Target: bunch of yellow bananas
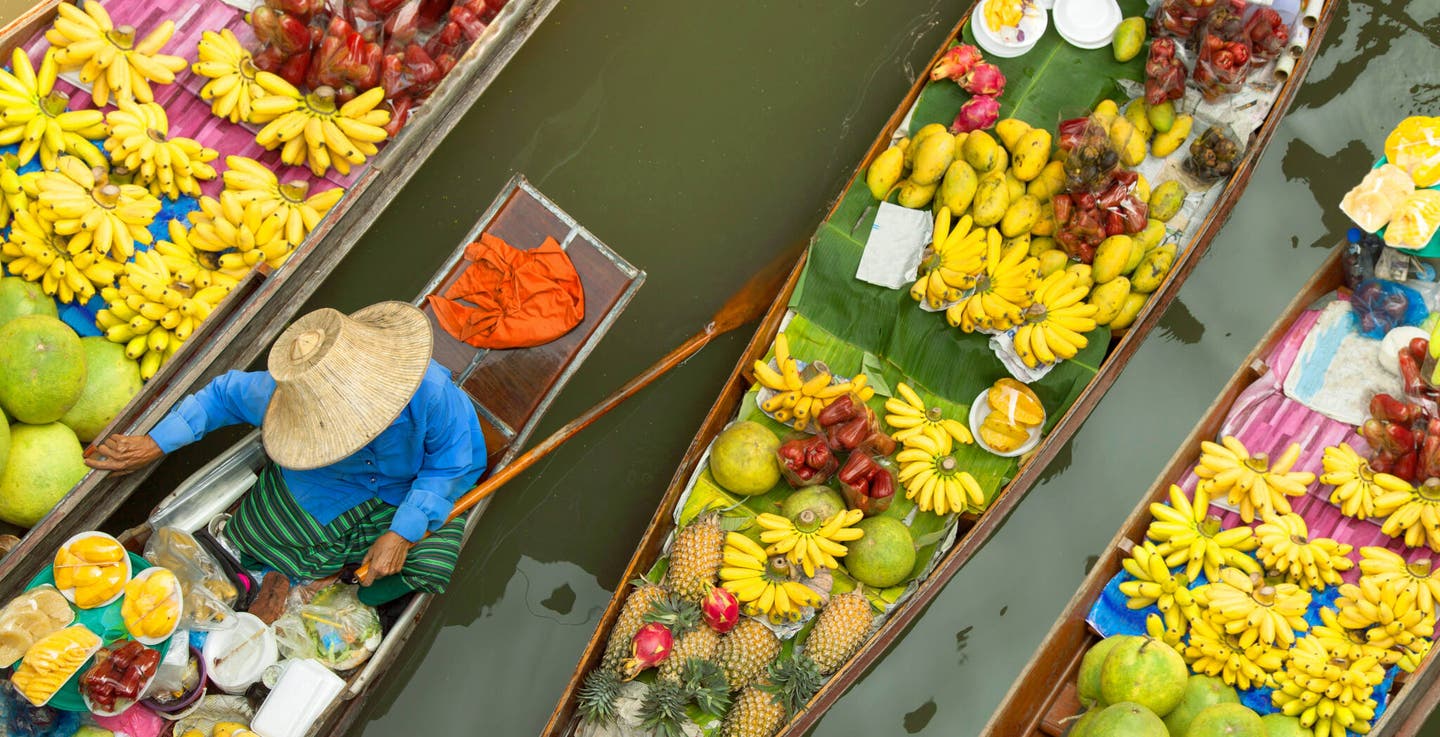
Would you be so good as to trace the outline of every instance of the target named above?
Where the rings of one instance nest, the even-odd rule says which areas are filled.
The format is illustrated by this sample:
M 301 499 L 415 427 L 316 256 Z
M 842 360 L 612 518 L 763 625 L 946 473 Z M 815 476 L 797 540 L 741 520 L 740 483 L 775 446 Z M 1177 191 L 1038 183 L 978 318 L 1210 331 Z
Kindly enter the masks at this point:
M 1288 583 L 1268 584 L 1259 573 L 1246 574 L 1238 568 L 1221 568 L 1219 579 L 1195 590 L 1195 598 L 1206 610 L 1206 616 L 1227 634 L 1239 636 L 1239 646 L 1246 649 L 1257 642 L 1263 645 L 1288 648 L 1296 641 L 1295 631 L 1306 632 L 1310 625 L 1302 618 L 1312 598 L 1307 591 Z
M 0 259 L 6 262 L 9 273 L 20 276 L 28 281 L 40 283 L 44 292 L 67 304 L 75 302 L 84 303 L 96 294 L 97 289 L 112 285 L 123 268 L 122 264 L 87 249 L 74 254 L 69 253 L 64 237 L 58 235 L 28 207 L 15 213 L 9 237 L 0 247 Z
M 218 172 L 208 163 L 218 157 L 218 152 L 204 146 L 194 139 L 169 135 L 169 122 L 165 109 L 156 103 L 138 103 L 120 100 L 117 109 L 105 116 L 110 132 L 104 144 L 113 162 L 134 173 L 133 183 L 147 188 L 156 197 L 164 195 L 175 201 L 183 194 L 197 197 L 201 196 L 199 181 L 215 180 Z
M 1390 474 L 1377 472 L 1370 468 L 1368 461 L 1346 443 L 1342 443 L 1337 446 L 1326 448 L 1322 460 L 1324 472 L 1320 477 L 1321 482 L 1335 487 L 1330 496 L 1329 501 L 1339 507 L 1346 516 L 1362 520 L 1375 515 L 1375 499 L 1388 492 L 1413 492 L 1413 486 L 1405 480 Z
M 1386 491 L 1375 498 L 1375 517 L 1386 517 L 1381 526 L 1381 531 L 1394 539 L 1402 536 L 1406 547 L 1419 547 L 1427 544 L 1432 551 L 1440 552 L 1440 480 L 1428 479 L 1423 483 L 1405 490 Z
M 57 7 L 58 14 L 53 26 L 45 35 L 56 51 L 56 59 L 62 71 L 78 70 L 81 82 L 92 85 L 92 97 L 97 108 L 106 107 L 112 93 L 117 101 L 154 102 L 153 84 L 172 84 L 177 73 L 189 65 L 183 57 L 158 53 L 174 34 L 175 22 L 167 20 L 137 42 L 135 27 L 127 25 L 116 26 L 101 4 L 93 0 L 85 0 L 83 10 L 70 3 L 61 2 Z
M 1340 657 L 1352 660 L 1356 660 L 1367 657 L 1372 657 L 1385 666 L 1395 664 L 1402 659 L 1402 650 L 1381 648 L 1367 641 L 1364 630 L 1348 629 L 1340 623 L 1337 612 L 1330 607 L 1321 607 L 1319 613 L 1321 624 L 1312 627 L 1308 636 L 1319 639 L 1326 649 Z
M 247 210 L 240 194 L 225 189 L 218 199 L 206 196 L 199 199 L 200 209 L 189 214 L 191 225 L 189 236 L 190 245 L 195 249 L 216 254 L 216 262 L 222 270 L 233 272 L 247 270 L 262 262 L 278 268 L 288 259 L 295 247 L 284 237 L 284 213 L 277 210 L 262 218 L 258 209 Z
M 352 165 L 359 165 L 378 152 L 377 144 L 385 140 L 388 135 L 383 127 L 390 122 L 390 111 L 377 107 L 384 99 L 385 93 L 382 87 L 373 88 L 337 107 L 334 88 L 322 85 L 306 95 L 277 75 L 262 71 L 254 79 L 267 95 L 251 101 L 251 122 L 266 124 L 256 135 L 256 142 L 270 150 L 281 148 L 281 161 L 291 165 L 307 164 L 315 176 L 323 176 L 332 166 L 342 174 L 349 174 Z
M 1384 649 L 1409 648 L 1418 641 L 1433 639 L 1435 627 L 1434 613 L 1426 613 L 1418 605 L 1416 591 L 1397 579 L 1379 583 L 1374 578 L 1362 576 L 1357 584 L 1342 584 L 1339 589 L 1340 596 L 1336 601 L 1338 623 L 1349 629 L 1364 630 L 1367 642 Z
M 1189 639 L 1181 653 L 1193 672 L 1221 678 L 1223 682 L 1242 690 L 1274 685 L 1273 675 L 1284 666 L 1287 656 L 1286 651 L 1257 641 L 1248 647 L 1241 647 L 1238 637 L 1225 633 L 1221 627 L 1203 616 L 1190 623 Z
M 1163 642 L 1183 654 L 1185 645 L 1184 640 L 1189 624 L 1184 623 L 1185 630 L 1178 627 L 1167 627 L 1162 615 L 1154 613 L 1148 613 L 1145 622 L 1146 634 L 1152 638 Z
M 217 285 L 228 289 L 233 288 L 244 275 L 247 269 L 225 269 L 219 265 L 219 254 L 194 248 L 189 239 L 189 233 L 181 221 L 173 219 L 168 222 L 169 240 L 157 240 L 153 247 L 160 256 L 175 281 L 191 285 L 198 290 Z
M 222 175 L 226 189 L 237 193 L 245 207 L 247 216 L 253 208 L 262 221 L 278 211 L 282 213 L 284 225 L 283 232 L 290 244 L 297 247 L 344 194 L 344 188 L 335 187 L 313 194 L 309 193 L 309 183 L 303 180 L 280 182 L 270 168 L 249 157 L 226 156 L 227 171 Z
M 915 390 L 903 382 L 898 382 L 896 387 L 899 396 L 887 398 L 885 406 L 888 413 L 885 417 L 887 424 L 897 430 L 891 435 L 896 441 L 908 445 L 910 439 L 922 434 L 937 438 L 938 434 L 948 434 L 954 442 L 962 444 L 974 444 L 973 434 L 966 425 L 952 418 L 945 418 L 939 406 L 928 407 Z
M 1146 541 L 1133 547 L 1130 556 L 1122 560 L 1122 567 L 1135 578 L 1120 584 L 1120 591 L 1127 596 L 1127 608 L 1138 610 L 1154 605 L 1159 607 L 1165 628 L 1183 635 L 1191 622 L 1201 615 L 1200 607 L 1189 587 L 1190 581 L 1185 574 L 1173 574 L 1159 550 L 1150 542 Z
M 1299 640 L 1291 650 L 1284 667 L 1274 675 L 1275 689 L 1272 695 L 1272 703 L 1288 716 L 1298 717 L 1302 727 L 1312 730 L 1316 737 L 1346 737 L 1347 732 L 1368 733 L 1378 703 L 1372 698 L 1374 689 L 1384 680 L 1384 670 L 1375 657 L 1367 657 L 1351 660 L 1330 649 L 1318 638 L 1307 636 Z
M 251 122 L 251 103 L 267 93 L 254 81 L 259 70 L 254 66 L 252 55 L 228 28 L 218 31 L 204 30 L 198 45 L 198 59 L 191 67 L 193 72 L 210 80 L 198 92 L 203 100 L 210 101 L 212 114 L 234 123 Z
M 765 549 L 745 535 L 735 532 L 727 533 L 719 576 L 723 587 L 734 595 L 740 604 L 743 612 L 751 616 L 766 616 L 773 624 L 798 621 L 804 608 L 818 605 L 821 601 L 820 594 L 793 578 L 794 570 L 784 557 L 770 558 Z
M 14 213 L 25 210 L 30 207 L 30 198 L 23 187 L 21 177 L 16 170 L 20 167 L 18 158 L 15 154 L 7 153 L 0 156 L 0 227 L 4 227 L 9 224 Z
M 1440 600 L 1440 568 L 1434 567 L 1430 558 L 1408 562 L 1401 556 L 1383 547 L 1367 546 L 1360 549 L 1361 558 L 1359 566 L 1363 576 L 1383 585 L 1396 580 L 1414 593 L 1418 607 L 1422 612 L 1434 616 L 1436 609 L 1436 602 Z
M 1072 358 L 1089 344 L 1084 334 L 1096 328 L 1094 316 L 1098 308 L 1084 299 L 1090 292 L 1089 286 L 1079 281 L 1078 274 L 1060 269 L 1041 280 L 1034 294 L 1034 303 L 1025 309 L 1022 315 L 1023 322 L 1014 334 L 1014 343 L 1017 354 L 1028 367 L 1034 368 L 1041 364 L 1052 364 L 1059 360 Z
M 762 528 L 761 541 L 770 545 L 766 550 L 767 555 L 784 555 L 792 564 L 801 565 L 807 576 L 813 577 L 816 570 L 823 568 L 833 569 L 839 567 L 838 558 L 846 556 L 848 549 L 843 543 L 860 539 L 864 534 L 863 530 L 853 526 L 861 520 L 863 513 L 857 509 L 837 512 L 827 519 L 820 520 L 811 509 L 802 511 L 794 522 L 786 517 L 770 513 L 760 513 L 755 522 Z
M 957 301 L 964 292 L 974 287 L 980 275 L 984 272 L 988 240 L 1001 238 L 997 229 L 973 228 L 973 221 L 970 215 L 965 215 L 951 228 L 951 213 L 948 207 L 942 207 L 936 218 L 930 252 L 922 265 L 919 278 L 911 287 L 909 295 L 918 302 L 925 302 L 932 309 L 937 310 L 949 303 Z
M 1229 503 L 1238 507 L 1241 518 L 1247 523 L 1253 522 L 1258 512 L 1261 518 L 1277 514 L 1288 514 L 1292 511 L 1287 497 L 1304 496 L 1307 487 L 1315 481 L 1315 473 L 1291 471 L 1300 454 L 1299 444 L 1291 444 L 1273 464 L 1266 453 L 1253 454 L 1234 436 L 1225 436 L 1220 444 L 1202 440 L 1202 454 L 1195 471 L 1205 485 L 1212 498 L 1225 494 Z
M 1184 574 L 1189 581 L 1195 581 L 1202 570 L 1209 581 L 1218 580 L 1221 566 L 1236 567 L 1248 573 L 1262 573 L 1259 564 L 1247 554 L 1258 546 L 1251 528 L 1243 525 L 1227 529 L 1222 529 L 1220 517 L 1209 513 L 1210 496 L 1203 488 L 1196 488 L 1193 499 L 1187 498 L 1180 487 L 1172 484 L 1169 490 L 1170 504 L 1152 503 L 1150 509 L 1153 519 L 1147 530 L 1147 537 L 1156 543 L 1156 550 L 1163 556 L 1168 567 L 1186 566 Z
M 834 377 L 823 364 L 816 362 L 806 367 L 806 376 L 802 376 L 798 363 L 790 353 L 788 339 L 784 333 L 777 333 L 774 343 L 774 358 L 777 368 L 772 368 L 766 361 L 756 360 L 752 367 L 757 382 L 776 393 L 761 404 L 762 409 L 777 421 L 803 431 L 820 412 L 840 397 L 853 392 L 864 402 L 874 396 L 874 389 L 868 385 L 868 377 L 859 373 L 847 381 L 834 384 Z
M 61 156 L 56 170 L 42 172 L 35 181 L 40 217 L 52 223 L 55 233 L 69 237 L 68 248 L 72 254 L 88 249 L 121 262 L 135 254 L 135 243 L 148 244 L 153 241 L 148 227 L 161 209 L 161 202 L 144 188 L 133 184 L 112 184 L 103 168 L 92 169 L 75 156 Z
M 967 471 L 961 469 L 958 460 L 953 456 L 954 442 L 950 432 L 922 433 L 910 437 L 903 448 L 895 456 L 901 467 L 896 479 L 906 487 L 906 498 L 915 500 L 920 512 L 933 511 L 937 516 L 968 509 L 979 510 L 984 506 L 984 493 L 975 478 Z
M 60 154 L 65 153 L 81 157 L 89 166 L 103 166 L 108 163 L 103 154 L 89 139 L 105 135 L 104 116 L 99 110 L 68 110 L 69 96 L 63 92 L 54 89 L 58 68 L 53 50 L 47 50 L 37 73 L 24 49 L 18 47 L 13 51 L 11 71 L 0 69 L 0 145 L 19 143 L 18 164 L 27 164 L 39 153 L 42 168 L 55 169 Z
M 1286 579 L 1307 589 L 1316 590 L 1342 583 L 1341 572 L 1354 568 L 1354 562 L 1347 557 L 1354 547 L 1328 538 L 1310 538 L 1307 525 L 1302 517 L 1294 513 L 1267 517 L 1254 531 L 1260 543 L 1258 557 L 1268 570 L 1284 575 Z
M 984 270 L 977 278 L 972 293 L 946 309 L 947 322 L 967 333 L 980 329 L 1003 331 L 1020 321 L 1024 312 L 1032 303 L 1038 271 L 1038 260 L 1028 255 L 1028 247 L 1018 243 L 1005 250 L 999 232 L 992 230 L 987 236 L 987 247 Z
M 201 289 L 176 279 L 154 248 L 136 252 L 133 261 L 127 263 L 117 285 L 100 291 L 108 306 L 97 313 L 96 321 L 109 341 L 125 345 L 127 357 L 139 360 L 142 379 L 150 379 L 169 357 L 174 354 L 228 293 L 230 286 L 214 285 Z

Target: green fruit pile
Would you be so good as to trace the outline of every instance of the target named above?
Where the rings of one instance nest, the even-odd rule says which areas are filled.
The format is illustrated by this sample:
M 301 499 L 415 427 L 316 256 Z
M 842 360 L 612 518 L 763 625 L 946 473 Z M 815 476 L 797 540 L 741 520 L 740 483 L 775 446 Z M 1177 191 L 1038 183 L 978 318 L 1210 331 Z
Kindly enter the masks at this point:
M 124 348 L 100 337 L 82 338 L 58 318 L 55 303 L 34 284 L 12 277 L 0 279 L 0 410 L 0 520 L 22 527 L 33 527 L 88 471 L 83 462 L 82 442 L 92 441 L 142 388 L 138 365 L 124 355 Z

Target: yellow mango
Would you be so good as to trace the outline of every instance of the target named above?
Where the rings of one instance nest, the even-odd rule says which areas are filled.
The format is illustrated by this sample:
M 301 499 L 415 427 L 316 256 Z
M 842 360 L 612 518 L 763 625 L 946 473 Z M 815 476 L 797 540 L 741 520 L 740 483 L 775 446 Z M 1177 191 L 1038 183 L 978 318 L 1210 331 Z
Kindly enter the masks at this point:
M 1151 190 L 1151 188 L 1147 178 L 1142 174 L 1136 173 L 1136 181 L 1133 190 L 1134 195 L 1142 202 L 1148 202 Z
M 1112 330 L 1119 330 L 1127 328 L 1132 324 L 1149 298 L 1148 294 L 1132 293 L 1127 295 L 1117 315 L 1110 321 L 1109 325 Z
M 953 215 L 957 216 L 969 210 L 979 184 L 979 177 L 971 166 L 964 160 L 957 158 L 947 170 L 936 196 L 941 206 L 948 207 Z
M 1172 180 L 1163 183 L 1154 189 L 1148 201 L 1150 217 L 1161 222 L 1167 222 L 1180 212 L 1183 207 L 1187 193 L 1185 187 L 1178 181 Z
M 1097 307 L 1097 311 L 1093 318 L 1098 325 L 1108 325 L 1120 312 L 1124 305 L 1126 297 L 1131 293 L 1131 286 L 1129 280 L 1125 277 L 1118 277 L 1110 281 L 1096 286 L 1091 292 L 1089 302 Z
M 1144 160 L 1146 152 L 1146 138 L 1138 132 L 1130 120 L 1124 117 L 1117 117 L 1111 124 L 1109 131 L 1109 137 L 1112 145 L 1119 154 L 1121 163 L 1128 167 L 1135 167 Z
M 1077 284 L 1088 288 L 1094 285 L 1091 265 L 1080 263 L 1070 265 L 1066 270 L 1077 275 Z
M 1122 275 L 1131 276 L 1146 254 L 1146 250 L 1142 247 L 1141 243 L 1131 236 L 1132 245 L 1129 251 L 1129 256 L 1125 265 L 1122 269 Z
M 983 131 L 972 131 L 966 138 L 962 146 L 964 159 L 979 174 L 987 173 L 998 167 L 1003 166 L 1005 153 L 991 136 Z
M 1144 47 L 1144 43 L 1146 36 L 1146 22 L 1144 17 L 1135 16 L 1124 19 L 1116 29 L 1112 41 L 1112 53 L 1115 60 L 1122 63 L 1127 62 L 1136 57 Z
M 1012 170 L 1006 170 L 1005 175 L 1006 183 L 1010 201 L 1014 203 L 1022 196 L 1026 194 L 1026 185 L 1015 177 Z
M 903 166 L 907 170 L 913 168 L 919 144 L 927 137 L 938 132 L 948 132 L 948 128 L 944 124 L 932 123 L 923 127 L 910 138 L 910 145 L 904 149 Z
M 1161 244 L 1166 234 L 1166 227 L 1164 222 L 1152 218 L 1147 221 L 1145 229 L 1132 237 L 1140 249 L 1145 252 L 1152 250 Z
M 1097 104 L 1090 116 L 1105 128 L 1108 129 L 1111 123 L 1120 113 L 1118 105 L 1114 100 L 1106 99 Z
M 1008 118 L 999 121 L 995 127 L 995 132 L 1005 147 L 1014 155 L 1017 144 L 1021 141 L 1022 137 L 1033 130 L 1029 124 L 1021 120 L 1013 118 Z
M 1092 264 L 1092 273 L 1095 283 L 1102 285 L 1121 276 L 1125 266 L 1130 261 L 1130 254 L 1134 247 L 1132 239 L 1124 234 L 1107 237 L 1097 248 Z
M 909 180 L 907 180 L 901 184 L 897 201 L 902 207 L 914 209 L 921 209 L 929 204 L 938 188 L 938 184 L 922 185 Z
M 883 201 L 887 198 L 890 192 L 902 176 L 903 156 L 907 146 L 897 145 L 890 148 L 878 155 L 867 169 L 866 176 L 866 184 L 875 200 Z
M 1193 117 L 1189 115 L 1179 115 L 1175 119 L 1169 131 L 1157 134 L 1152 142 L 1151 151 L 1152 155 L 1158 158 L 1164 158 L 1177 151 L 1189 136 L 1193 126 Z
M 1063 250 L 1057 249 L 1053 249 L 1041 253 L 1038 257 L 1039 263 L 1039 268 L 1038 275 L 1042 279 L 1057 271 L 1064 269 L 1070 264 L 1070 260 L 1067 254 Z
M 1031 241 L 1031 237 L 1029 233 L 1025 233 L 1011 238 L 1005 238 L 1002 244 L 1002 252 L 1007 252 L 1014 247 L 1023 247 L 1028 253 L 1030 248 Z
M 932 133 L 919 143 L 912 170 L 909 178 L 911 182 L 921 185 L 929 185 L 938 183 L 954 159 L 954 136 L 947 131 Z
M 971 209 L 971 213 L 974 225 L 982 227 L 989 227 L 1000 223 L 1010 205 L 1008 188 L 1003 174 L 987 174 L 980 182 Z
M 1128 103 L 1124 111 L 1124 117 L 1129 120 L 1137 132 L 1148 142 L 1154 134 L 1154 126 L 1149 122 L 1148 106 L 1143 98 L 1137 98 Z
M 1041 129 L 1031 129 L 1021 138 L 1013 149 L 1011 171 L 1020 181 L 1029 182 L 1036 180 L 1050 161 L 1052 138 L 1048 130 Z
M 1053 160 L 1044 165 L 1039 175 L 1027 184 L 1027 193 L 1036 197 L 1043 202 L 1048 202 L 1054 195 L 1063 191 L 1066 183 L 1066 178 L 1063 161 Z
M 1052 250 L 1059 250 L 1058 244 L 1054 238 L 1046 236 L 1032 236 L 1030 240 L 1030 255 L 1034 256 L 1038 256 L 1043 253 Z
M 1014 200 L 1005 213 L 1000 224 L 1001 234 L 1007 238 L 1013 238 L 1030 232 L 1040 218 L 1041 208 L 1039 201 L 1032 196 L 1023 194 Z
M 1044 201 L 1040 210 L 1040 215 L 1032 229 L 1031 233 L 1035 236 L 1046 237 L 1050 237 L 1055 234 L 1056 226 L 1054 219 L 1054 211 L 1052 201 Z
M 1138 265 L 1131 278 L 1132 290 L 1136 293 L 1148 294 L 1158 289 L 1172 268 L 1177 258 L 1177 245 L 1171 244 L 1159 247 L 1147 253 Z

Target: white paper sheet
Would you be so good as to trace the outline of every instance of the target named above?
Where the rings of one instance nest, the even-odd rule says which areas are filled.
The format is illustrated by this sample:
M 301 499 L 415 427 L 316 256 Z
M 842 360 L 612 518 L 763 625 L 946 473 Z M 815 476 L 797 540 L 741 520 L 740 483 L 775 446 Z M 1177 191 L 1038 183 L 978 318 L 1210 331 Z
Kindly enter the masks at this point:
M 868 237 L 856 274 L 858 280 L 892 289 L 898 289 L 913 282 L 925 248 L 933 234 L 933 222 L 928 211 L 910 209 L 882 201 Z

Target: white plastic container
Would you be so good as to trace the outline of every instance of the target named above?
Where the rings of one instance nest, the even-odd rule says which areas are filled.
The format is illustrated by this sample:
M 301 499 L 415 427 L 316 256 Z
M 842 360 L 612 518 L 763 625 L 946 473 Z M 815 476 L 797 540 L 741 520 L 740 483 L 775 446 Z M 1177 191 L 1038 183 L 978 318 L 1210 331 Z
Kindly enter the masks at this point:
M 276 684 L 251 720 L 250 729 L 262 737 L 301 737 L 307 733 L 315 720 L 343 689 L 345 681 L 313 659 L 288 661 Z
M 226 692 L 234 695 L 242 694 L 253 684 L 259 681 L 264 670 L 278 661 L 278 645 L 273 631 L 260 619 L 249 613 L 236 613 L 234 627 L 210 633 L 205 643 L 203 652 L 208 678 Z
M 1048 15 L 1044 9 L 1036 5 L 1030 5 L 1025 10 L 1018 28 L 1007 28 L 998 31 L 989 27 L 984 11 L 986 4 L 992 0 L 981 0 L 972 13 L 971 18 L 972 27 L 977 43 L 986 54 L 1002 58 L 1013 58 L 1024 54 L 1031 50 L 1048 29 Z M 1023 41 L 1017 37 L 1023 34 Z
M 1123 19 L 1122 12 L 1116 0 L 1056 0 L 1052 12 L 1056 31 L 1066 41 L 1076 47 L 1086 49 L 1099 49 L 1111 43 L 1116 29 Z

